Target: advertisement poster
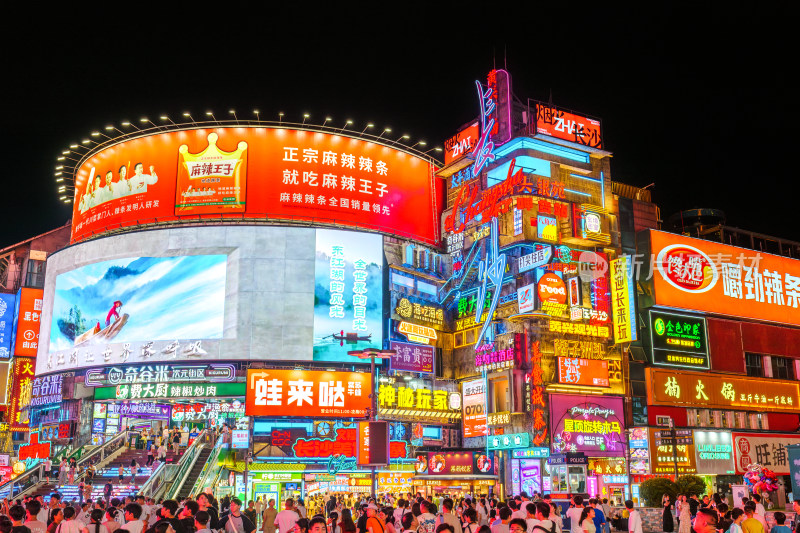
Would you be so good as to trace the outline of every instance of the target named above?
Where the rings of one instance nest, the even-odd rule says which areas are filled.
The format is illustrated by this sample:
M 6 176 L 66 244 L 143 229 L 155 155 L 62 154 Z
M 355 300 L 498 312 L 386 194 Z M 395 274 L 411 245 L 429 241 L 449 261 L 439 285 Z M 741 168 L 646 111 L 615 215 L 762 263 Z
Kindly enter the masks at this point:
M 435 347 L 428 345 L 390 341 L 390 349 L 397 351 L 390 357 L 390 367 L 392 370 L 431 374 L 434 370 L 434 365 Z
M 357 360 L 346 352 L 372 347 L 383 347 L 383 237 L 378 235 L 335 230 L 316 229 L 314 320 L 314 336 L 313 357 L 314 361 L 330 361 L 353 362 Z
M 428 475 L 480 475 L 492 473 L 492 460 L 491 456 L 481 453 L 463 452 L 427 452 Z
M 536 133 L 547 135 L 599 149 L 603 149 L 601 122 L 595 119 L 575 114 L 545 103 L 536 102 Z
M 477 379 L 462 383 L 463 419 L 464 432 L 463 434 L 465 438 L 485 436 L 488 435 L 487 415 L 485 410 L 486 398 L 486 389 L 484 379 Z
M 11 359 L 11 343 L 13 334 L 14 322 L 14 315 L 16 303 L 16 298 L 14 294 L 0 293 L 0 360 Z
M 372 375 L 366 373 L 335 371 L 287 370 L 283 369 L 249 369 L 247 373 L 246 394 L 246 416 L 311 417 L 341 417 L 356 418 L 363 417 L 371 405 L 370 396 L 373 392 L 373 384 Z
M 550 406 L 552 433 L 552 453 L 582 452 L 594 456 L 625 456 L 625 434 L 623 400 L 618 397 L 607 397 L 550 394 Z
M 227 255 L 195 255 L 178 257 L 133 257 L 94 263 L 57 276 L 54 298 L 49 350 L 51 360 L 69 361 L 76 367 L 79 352 L 89 347 L 100 347 L 137 341 L 166 341 L 189 339 L 218 339 L 222 337 L 226 278 Z M 126 363 L 146 361 L 155 353 L 147 353 L 142 349 L 129 352 Z
M 709 368 L 709 364 L 705 318 L 688 315 L 650 310 L 649 314 L 651 338 L 654 365 L 705 369 Z
M 794 434 L 757 434 L 733 433 L 733 448 L 736 474 L 746 474 L 748 465 L 757 463 L 779 475 L 785 475 L 790 474 L 790 466 L 787 445 L 800 445 L 800 435 Z
M 37 357 L 40 329 L 40 321 L 43 305 L 43 289 L 22 288 L 18 291 L 16 300 L 17 310 L 17 322 L 14 337 L 14 355 L 18 356 Z
M 76 173 L 72 243 L 102 232 L 127 226 L 158 222 L 178 221 L 183 217 L 231 217 L 335 223 L 357 228 L 380 229 L 414 238 L 430 244 L 438 244 L 440 237 L 438 214 L 442 207 L 444 182 L 435 178 L 431 161 L 379 144 L 337 135 L 280 128 L 203 128 L 194 130 L 164 132 L 118 143 L 95 154 L 82 164 Z
M 578 358 L 570 358 L 558 357 L 558 382 L 563 384 L 588 386 L 593 387 L 609 387 L 609 376 L 608 361 L 604 360 L 594 360 Z
M 732 442 L 731 431 L 715 431 L 693 430 L 697 470 L 699 474 L 734 474 Z
M 640 279 L 648 279 L 655 295 L 650 299 L 657 305 L 800 326 L 800 261 L 747 249 L 651 230 L 649 234 L 650 248 L 655 263 L 654 272 L 644 272 Z

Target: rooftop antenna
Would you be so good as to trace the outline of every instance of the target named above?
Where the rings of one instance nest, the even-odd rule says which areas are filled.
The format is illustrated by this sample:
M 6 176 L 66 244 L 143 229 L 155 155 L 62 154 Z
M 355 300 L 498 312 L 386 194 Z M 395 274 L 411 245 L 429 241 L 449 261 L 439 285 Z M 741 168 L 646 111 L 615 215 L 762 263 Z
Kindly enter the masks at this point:
M 549 91 L 549 98 L 548 103 L 552 108 L 553 104 L 553 97 L 552 88 L 550 88 Z
M 507 48 L 505 44 L 504 46 L 504 70 L 508 71 L 507 70 Z
M 493 69 L 496 69 L 496 52 L 494 46 L 493 49 Z

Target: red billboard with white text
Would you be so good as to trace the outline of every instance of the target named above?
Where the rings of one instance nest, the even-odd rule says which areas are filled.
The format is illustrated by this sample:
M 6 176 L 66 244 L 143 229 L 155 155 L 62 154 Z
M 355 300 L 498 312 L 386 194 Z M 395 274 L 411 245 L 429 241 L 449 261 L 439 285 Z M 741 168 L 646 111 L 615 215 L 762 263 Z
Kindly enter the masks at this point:
M 216 220 L 268 220 L 328 223 L 378 231 L 433 244 L 439 243 L 439 217 L 442 209 L 443 181 L 435 179 L 432 161 L 381 144 L 334 134 L 291 129 L 240 127 L 225 127 L 164 132 L 118 143 L 95 153 L 78 168 L 75 180 L 72 243 L 114 229 L 167 222 L 196 221 L 207 217 Z

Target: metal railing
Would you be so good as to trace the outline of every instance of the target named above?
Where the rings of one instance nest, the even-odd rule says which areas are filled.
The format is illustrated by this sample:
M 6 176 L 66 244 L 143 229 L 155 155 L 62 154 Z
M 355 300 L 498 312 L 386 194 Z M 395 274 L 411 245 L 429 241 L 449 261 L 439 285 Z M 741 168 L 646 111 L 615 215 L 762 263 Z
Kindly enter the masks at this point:
M 174 468 L 165 469 L 165 481 L 158 487 L 154 490 L 159 491 L 164 487 L 164 499 L 174 498 L 178 494 L 186 480 L 202 450 L 206 446 L 205 437 L 207 430 L 203 430 L 186 450 L 176 465 L 169 465 Z
M 44 463 L 41 462 L 29 470 L 18 476 L 0 487 L 0 494 L 7 497 L 22 496 L 35 488 L 41 482 L 44 477 Z M 90 460 L 99 463 L 123 447 L 126 441 L 126 432 L 120 432 L 105 443 L 96 447 L 89 451 L 82 454 L 80 459 L 76 462 L 78 467 L 88 464 Z M 76 483 L 85 475 L 85 471 L 75 477 Z
M 224 437 L 220 436 L 214 444 L 209 458 L 194 485 L 190 494 L 199 494 L 207 486 L 214 486 L 219 475 L 220 469 L 219 453 L 224 443 L 223 442 Z
M 159 492 L 166 488 L 166 480 L 170 477 L 170 473 L 174 473 L 178 466 L 174 464 L 161 463 L 142 486 L 139 489 L 138 494 L 155 499 L 159 498 Z

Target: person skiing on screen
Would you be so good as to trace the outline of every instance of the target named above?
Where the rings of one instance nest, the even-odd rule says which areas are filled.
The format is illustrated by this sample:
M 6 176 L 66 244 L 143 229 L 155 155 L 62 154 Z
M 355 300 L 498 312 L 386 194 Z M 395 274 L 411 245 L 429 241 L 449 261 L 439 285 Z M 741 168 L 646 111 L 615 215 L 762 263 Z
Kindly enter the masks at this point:
M 122 302 L 118 300 L 113 302 L 113 304 L 107 315 L 106 322 L 107 328 L 111 323 L 111 318 L 114 317 L 114 322 L 118 321 L 120 318 L 118 311 L 122 306 Z

